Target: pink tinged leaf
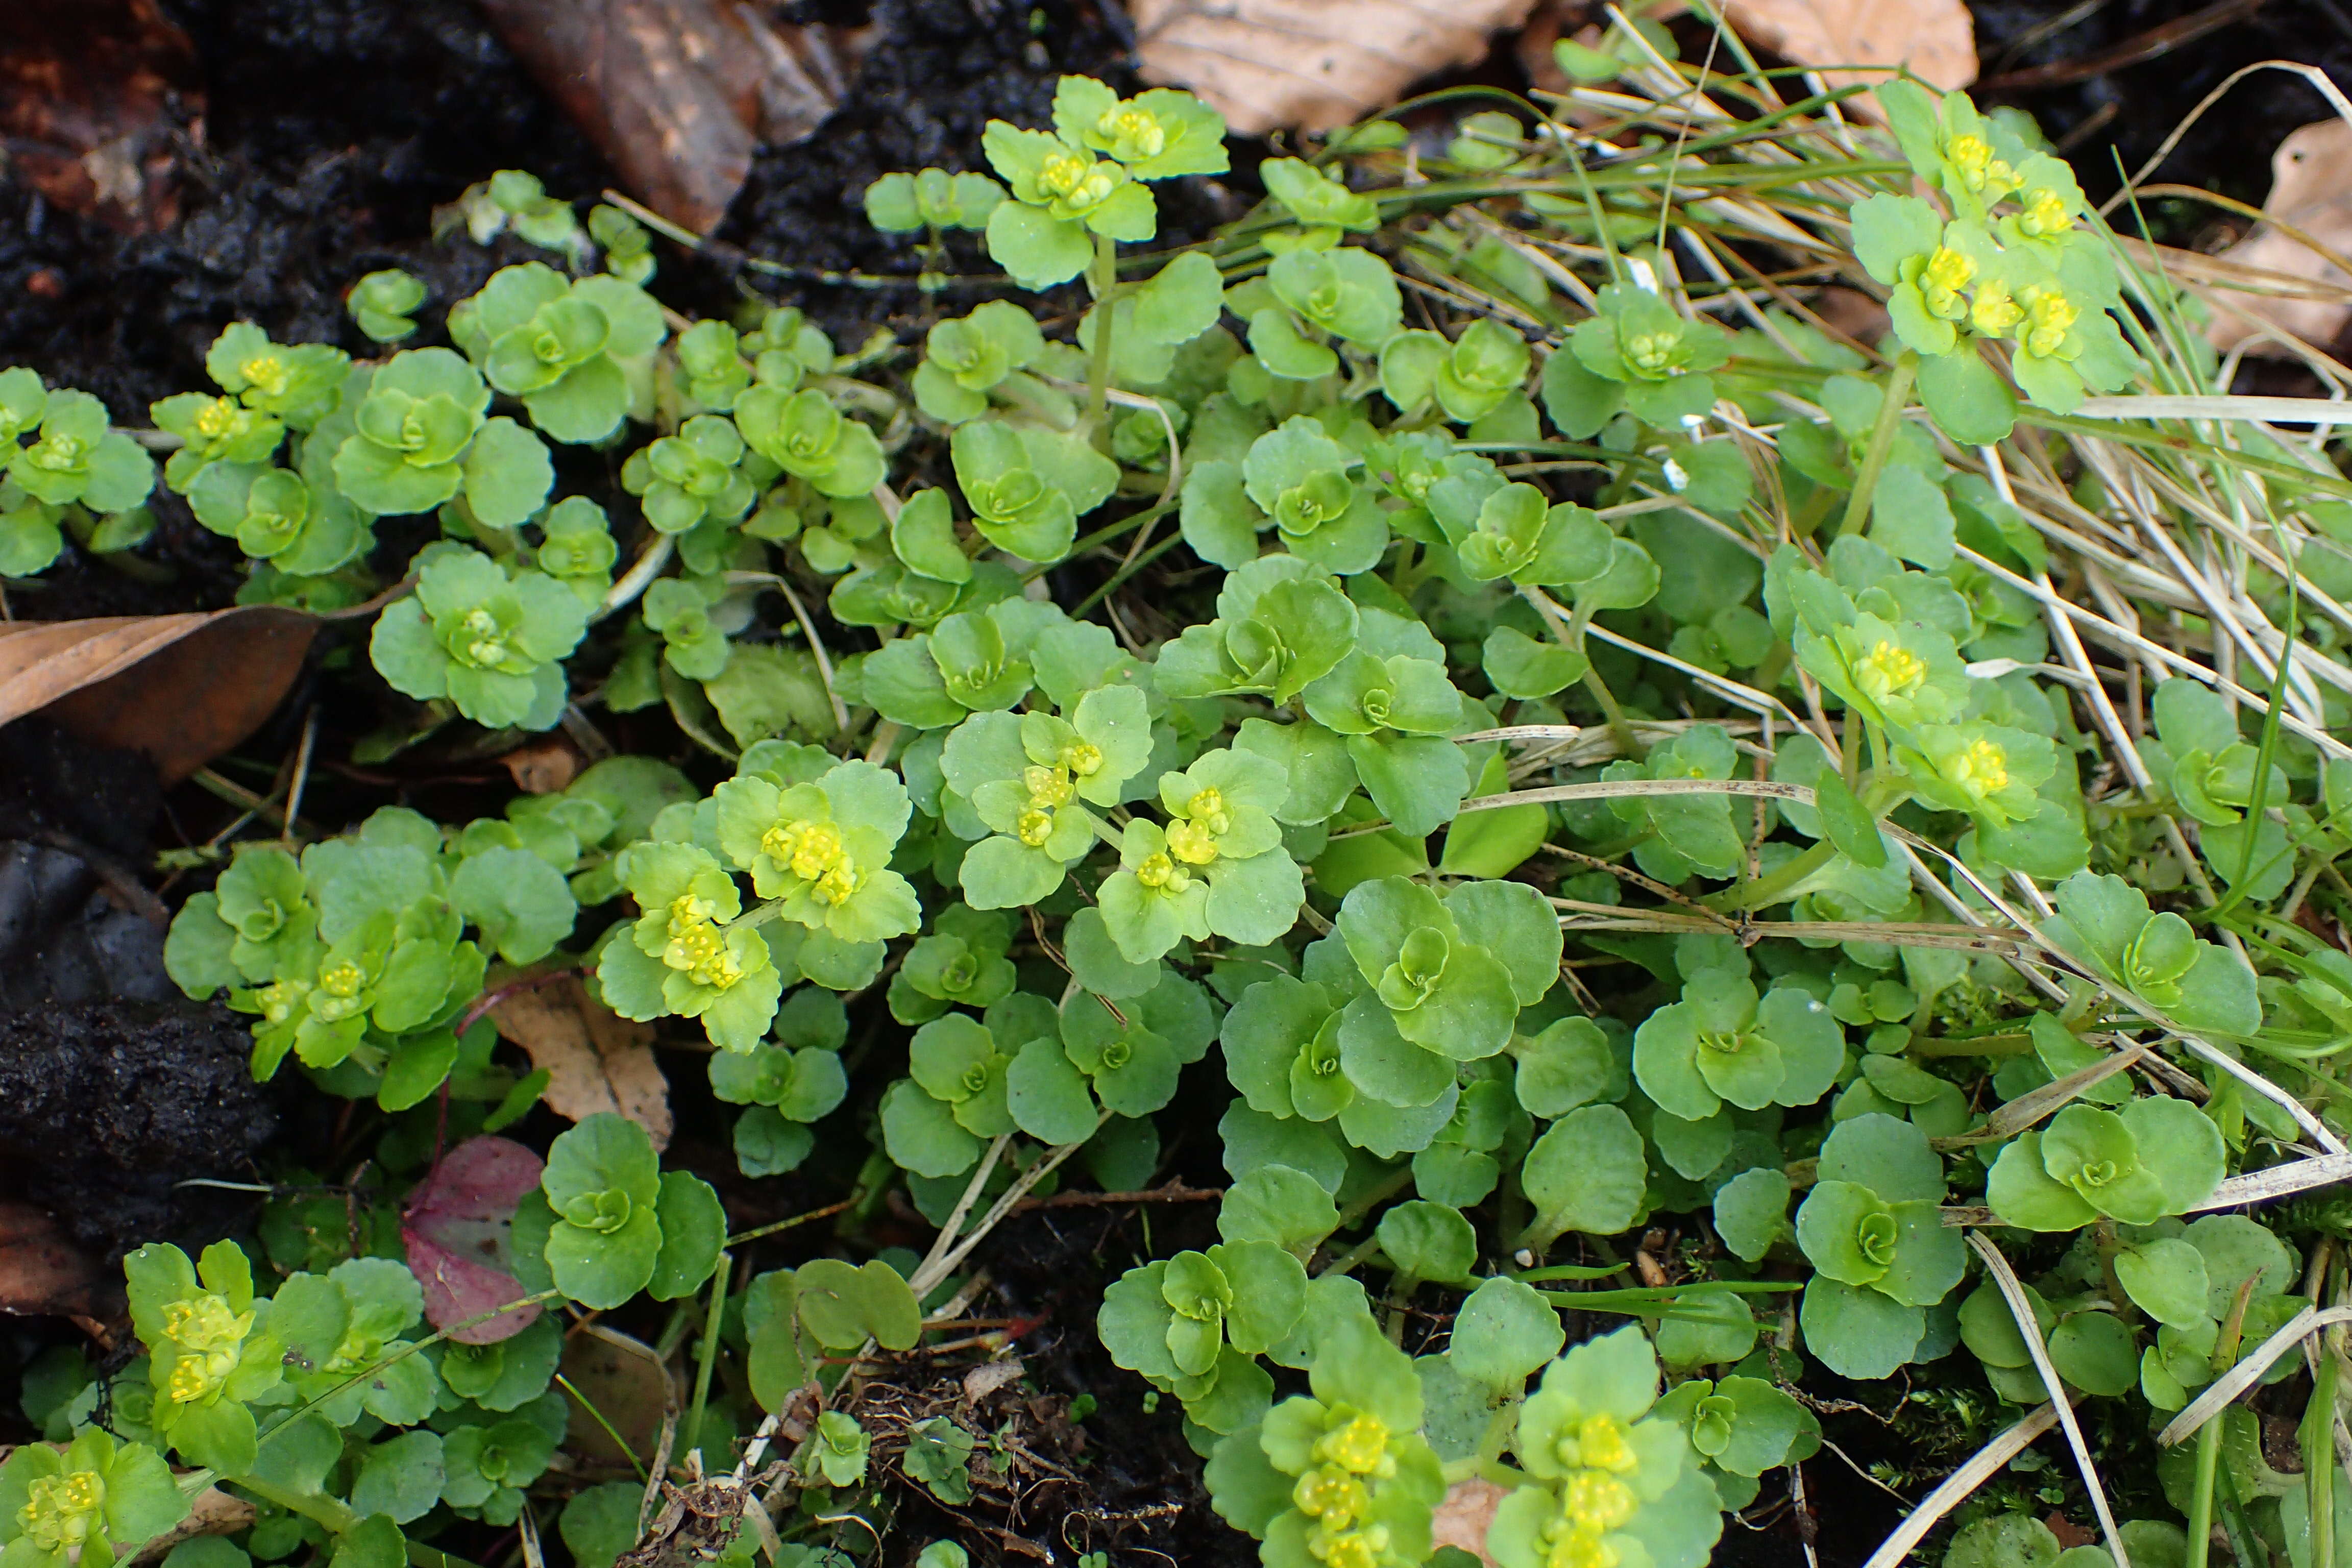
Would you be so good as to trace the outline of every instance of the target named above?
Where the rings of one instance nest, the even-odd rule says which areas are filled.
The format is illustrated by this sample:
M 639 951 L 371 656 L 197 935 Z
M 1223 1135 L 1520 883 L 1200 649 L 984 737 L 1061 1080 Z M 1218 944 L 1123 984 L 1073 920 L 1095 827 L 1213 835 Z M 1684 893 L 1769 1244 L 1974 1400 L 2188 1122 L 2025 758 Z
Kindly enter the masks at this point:
M 510 1230 L 516 1206 L 540 1182 L 544 1162 L 527 1147 L 499 1136 L 474 1137 L 451 1150 L 415 1189 L 403 1216 L 403 1235 L 409 1263 L 423 1289 L 426 1317 L 436 1329 L 447 1329 L 525 1298 L 529 1293 L 511 1271 Z M 513 1336 L 535 1321 L 541 1309 L 533 1303 L 449 1333 L 451 1340 L 470 1344 L 491 1344 Z

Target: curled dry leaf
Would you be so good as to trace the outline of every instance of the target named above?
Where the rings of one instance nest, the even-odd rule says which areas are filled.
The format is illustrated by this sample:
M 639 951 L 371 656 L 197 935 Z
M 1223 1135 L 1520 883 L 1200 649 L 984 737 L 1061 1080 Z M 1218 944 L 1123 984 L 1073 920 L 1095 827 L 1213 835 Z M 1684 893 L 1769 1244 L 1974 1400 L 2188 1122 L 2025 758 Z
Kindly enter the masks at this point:
M 70 1242 L 47 1213 L 27 1204 L 0 1200 L 0 1313 L 104 1319 L 121 1307 L 121 1293 L 96 1260 Z
M 996 1391 L 1016 1383 L 1026 1374 L 1025 1363 L 1018 1355 L 1009 1355 L 974 1366 L 964 1373 L 961 1384 L 963 1399 L 968 1404 L 976 1405 Z
M 507 770 L 518 788 L 529 795 L 552 794 L 565 789 L 581 772 L 584 760 L 577 747 L 567 738 L 559 736 L 532 742 L 499 755 L 499 762 Z
M 1508 1493 L 1506 1489 L 1483 1478 L 1474 1477 L 1453 1484 L 1433 1514 L 1433 1547 L 1451 1546 L 1477 1557 L 1489 1568 L 1493 1568 L 1496 1561 L 1486 1550 L 1486 1534 L 1500 1503 Z
M 525 1146 L 500 1137 L 481 1135 L 452 1148 L 416 1189 L 403 1215 L 402 1231 L 408 1261 L 423 1289 L 427 1319 L 438 1329 L 462 1322 L 530 1294 L 511 1272 L 510 1228 L 517 1205 L 539 1184 L 544 1162 Z M 535 1322 L 541 1308 L 532 1304 L 450 1334 L 462 1343 L 488 1344 L 511 1337 Z
M 1885 79 L 1885 69 L 1839 69 L 1832 67 L 1903 67 L 1934 88 L 1949 92 L 1973 82 L 1979 68 L 1970 13 L 1962 0 L 1726 0 L 1725 16 L 1742 36 L 1795 64 L 1817 68 L 1831 88 Z M 1875 111 L 1874 101 L 1859 100 Z
M 488 1013 L 500 1034 L 521 1047 L 550 1078 L 542 1100 L 559 1114 L 576 1122 L 600 1111 L 615 1111 L 645 1128 L 656 1150 L 667 1148 L 674 1127 L 666 1082 L 651 1048 L 653 1026 L 623 1019 L 590 997 L 578 979 L 568 977 L 561 982 L 515 992 Z
M 677 1390 L 653 1348 L 597 1322 L 567 1337 L 560 1371 L 571 1385 L 563 1391 L 572 1416 L 566 1447 L 583 1462 L 593 1465 L 620 1465 L 656 1452 L 665 1411 L 675 1408 Z M 625 1450 L 613 1439 L 614 1431 L 627 1443 Z
M 2325 349 L 2352 322 L 2352 272 L 2282 227 L 2266 222 L 2217 259 L 2230 267 L 2254 269 L 2237 288 L 2206 291 L 2218 304 L 2207 336 L 2224 352 L 2243 346 L 2248 353 L 2283 355 L 2289 351 L 2260 336 L 2263 322 Z M 2273 157 L 2273 184 L 2263 207 L 2267 217 L 2290 226 L 2342 258 L 2352 255 L 2352 124 L 2333 118 L 2293 131 Z
M 320 623 L 310 616 L 267 605 L 205 613 L 0 624 L 0 725 L 41 710 L 86 742 L 146 753 L 167 784 L 178 781 L 250 736 L 275 710 L 299 674 Z
M 1525 20 L 1533 0 L 1465 0 L 1449 6 L 1426 6 L 1398 0 L 1131 0 L 1142 77 L 1150 82 L 1187 87 L 1218 109 L 1236 133 L 1260 134 L 1284 126 L 1313 131 L 1333 129 L 1394 102 L 1412 81 L 1436 71 L 1477 60 L 1486 53 L 1490 34 Z
M 46 199 L 68 211 L 91 214 L 127 234 L 152 232 L 175 221 L 173 147 L 184 116 L 200 137 L 203 104 L 196 56 L 188 37 L 163 15 L 154 0 L 15 0 L 0 39 L 0 134 L 15 174 Z
M 715 228 L 742 182 L 759 142 L 789 145 L 806 138 L 843 99 L 873 30 L 775 22 L 738 0 L 481 0 L 502 36 L 614 165 L 632 192 L 665 216 L 701 232 Z
M 143 1568 L 159 1562 L 180 1543 L 204 1536 L 232 1534 L 254 1524 L 258 1513 L 254 1504 L 213 1486 L 199 1493 L 192 1501 L 189 1514 L 177 1525 L 145 1542 L 129 1561 L 129 1568 Z

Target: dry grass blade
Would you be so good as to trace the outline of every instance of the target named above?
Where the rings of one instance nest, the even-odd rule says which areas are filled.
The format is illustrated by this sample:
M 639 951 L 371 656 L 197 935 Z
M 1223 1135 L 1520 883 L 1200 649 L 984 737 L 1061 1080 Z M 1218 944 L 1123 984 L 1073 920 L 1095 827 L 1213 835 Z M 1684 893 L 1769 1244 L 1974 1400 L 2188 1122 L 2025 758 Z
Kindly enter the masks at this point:
M 2025 1289 L 2000 1249 L 1982 1235 L 1972 1231 L 1967 1238 L 1970 1247 L 1977 1251 L 2009 1307 L 2051 1398 L 2051 1405 L 2075 1456 L 2082 1477 L 2117 1568 L 2130 1568 L 2130 1562 L 2095 1462 L 2073 1411 L 2063 1381 L 2053 1363 Z
M 1868 1559 L 1863 1568 L 1898 1568 L 1937 1523 L 2059 1422 L 2058 1405 L 2046 1403 L 1993 1438 L 1936 1488 Z
M 2158 1433 L 2158 1441 L 2168 1447 L 2183 1440 L 2257 1384 L 2281 1357 L 2292 1353 L 2311 1335 L 2338 1324 L 2352 1323 L 2352 1306 L 2320 1309 L 2307 1306 L 2206 1389 Z
M 2193 1206 L 2190 1212 L 2202 1213 L 2239 1207 L 2352 1180 L 2352 1153 L 2337 1152 L 2310 1157 L 2225 1179 L 2204 1202 Z

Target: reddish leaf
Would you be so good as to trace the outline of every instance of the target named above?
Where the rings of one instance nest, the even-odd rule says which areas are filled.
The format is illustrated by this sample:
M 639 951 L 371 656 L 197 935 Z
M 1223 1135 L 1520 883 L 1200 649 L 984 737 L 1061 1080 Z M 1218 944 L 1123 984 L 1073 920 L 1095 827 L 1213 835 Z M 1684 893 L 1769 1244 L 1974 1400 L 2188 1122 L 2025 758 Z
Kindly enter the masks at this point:
M 530 1294 L 510 1271 L 510 1227 L 517 1204 L 540 1183 L 544 1162 L 529 1149 L 505 1138 L 483 1135 L 453 1148 L 415 1190 L 403 1217 L 403 1234 L 409 1262 L 423 1289 L 427 1319 L 444 1330 Z M 515 1335 L 535 1321 L 541 1309 L 532 1304 L 449 1334 L 459 1342 L 486 1345 Z

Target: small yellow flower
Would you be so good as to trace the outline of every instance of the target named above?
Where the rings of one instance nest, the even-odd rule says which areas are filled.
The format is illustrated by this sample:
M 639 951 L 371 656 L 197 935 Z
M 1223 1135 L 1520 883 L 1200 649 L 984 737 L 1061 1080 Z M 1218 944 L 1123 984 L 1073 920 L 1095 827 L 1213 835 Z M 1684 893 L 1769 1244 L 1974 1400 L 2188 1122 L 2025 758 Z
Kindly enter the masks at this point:
M 1130 106 L 1124 106 L 1106 113 L 1097 123 L 1097 132 L 1138 158 L 1156 157 L 1164 150 L 1166 140 L 1166 131 L 1152 115 Z
M 681 895 L 671 904 L 667 940 L 661 955 L 666 966 L 684 973 L 697 984 L 724 991 L 743 978 L 743 971 L 715 921 L 716 906 L 689 893 Z
M 1931 256 L 1920 274 L 1920 289 L 1931 313 L 1942 319 L 1956 320 L 1966 310 L 1958 296 L 1978 274 L 1977 263 L 1963 253 L 1941 246 Z
M 1860 662 L 1856 669 L 1857 684 L 1874 700 L 1882 702 L 1890 698 L 1906 697 L 1916 691 L 1927 679 L 1927 668 L 1924 660 L 1891 640 L 1882 638 Z
M 1578 1429 L 1578 1442 L 1582 1464 L 1594 1469 L 1622 1473 L 1635 1468 L 1639 1461 L 1631 1446 L 1624 1425 L 1607 1413 L 1595 1413 L 1583 1419 Z
M 1068 773 L 1058 767 L 1030 765 L 1024 770 L 1023 779 L 1032 806 L 1040 809 L 1055 809 L 1068 804 L 1074 796 L 1074 786 Z
M 1219 851 L 1213 833 L 1197 821 L 1177 819 L 1170 823 L 1166 831 L 1167 851 L 1176 858 L 1192 865 L 1205 866 L 1218 858 Z
M 1020 814 L 1016 823 L 1016 835 L 1022 843 L 1032 847 L 1039 847 L 1045 845 L 1052 834 L 1055 826 L 1053 816 L 1049 811 L 1033 808 Z
M 1946 160 L 1958 174 L 1965 189 L 1983 195 L 1990 202 L 2015 189 L 2019 183 L 2010 164 L 1995 156 L 1989 140 L 1971 132 L 1952 139 L 1945 148 Z
M 180 1353 L 165 1383 L 165 1394 L 175 1403 L 190 1404 L 204 1400 L 221 1387 L 237 1366 L 243 1342 L 254 1321 L 254 1312 L 233 1313 L 223 1297 L 206 1292 L 195 1298 L 168 1303 L 163 1310 L 163 1335 Z
M 1138 865 L 1135 873 L 1139 881 L 1147 888 L 1179 894 L 1191 885 L 1191 875 L 1164 853 L 1153 853 Z
M 1600 1531 L 1616 1531 L 1631 1521 L 1639 1507 L 1638 1500 L 1627 1485 L 1595 1469 L 1580 1469 L 1570 1476 L 1562 1490 L 1562 1515 L 1577 1524 Z M 1623 1456 L 1623 1463 L 1612 1468 L 1631 1469 L 1635 1462 L 1629 1449 Z M 1594 1420 L 1610 1420 L 1607 1416 L 1595 1416 Z
M 1972 795 L 1990 795 L 2006 788 L 2010 782 L 2005 749 L 1988 739 L 1979 739 L 1971 743 L 1954 759 L 1948 769 L 1952 781 Z
M 198 435 L 208 439 L 218 439 L 234 432 L 243 421 L 243 410 L 233 401 L 226 397 L 217 397 L 206 404 L 197 414 L 194 423 Z
M 1293 1489 L 1293 1502 L 1299 1511 L 1319 1521 L 1327 1530 L 1340 1531 L 1369 1511 L 1369 1493 L 1360 1481 L 1349 1472 L 1333 1467 L 1318 1467 L 1302 1475 Z
M 2021 296 L 2028 310 L 2028 324 L 2020 340 L 2028 353 L 2040 357 L 2056 353 L 2080 316 L 2079 309 L 2055 288 L 2041 287 L 2027 289 Z
M 1622 340 L 1622 359 L 1638 374 L 1654 380 L 1672 374 L 1683 337 L 1681 330 L 1667 332 L 1632 333 Z
M 27 1501 L 17 1510 L 16 1519 L 25 1537 L 46 1553 L 78 1552 L 100 1521 L 105 1489 L 100 1477 L 86 1470 L 34 1479 L 27 1489 Z
M 1543 1560 L 1544 1568 L 1617 1568 L 1622 1555 L 1596 1531 L 1563 1526 L 1546 1531 L 1549 1546 Z
M 1357 1475 L 1378 1473 L 1387 1457 L 1389 1431 L 1385 1424 L 1372 1415 L 1359 1412 L 1344 1424 L 1329 1430 L 1315 1443 L 1315 1456 Z
M 2055 190 L 2042 189 L 2030 193 L 2023 202 L 2024 209 L 2018 220 L 2019 230 L 2030 236 L 2049 237 L 2068 231 L 2073 225 L 2063 199 Z
M 290 377 L 284 362 L 275 353 L 256 356 L 243 363 L 238 368 L 243 378 L 268 396 L 281 395 L 287 389 Z
M 1099 748 L 1091 743 L 1080 741 L 1063 747 L 1056 756 L 1057 765 L 1079 778 L 1091 777 L 1102 768 L 1105 759 Z
M 1969 310 L 1969 324 L 1981 335 L 1994 337 L 2004 335 L 2024 318 L 2024 311 L 2015 301 L 2006 283 L 2000 279 L 1987 279 L 1976 289 Z

